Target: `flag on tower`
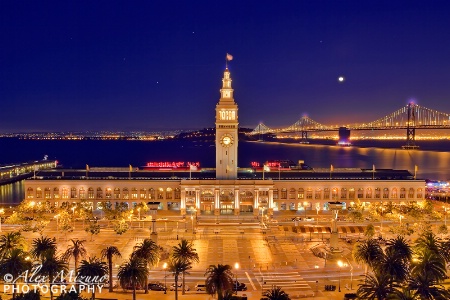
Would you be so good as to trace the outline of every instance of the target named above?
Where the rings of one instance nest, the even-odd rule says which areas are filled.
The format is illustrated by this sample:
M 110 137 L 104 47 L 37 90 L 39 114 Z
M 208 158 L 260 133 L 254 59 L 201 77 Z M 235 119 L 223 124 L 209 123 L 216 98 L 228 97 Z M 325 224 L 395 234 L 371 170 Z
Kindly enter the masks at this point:
M 88 164 L 86 164 L 86 170 L 88 173 L 90 169 Z
M 263 167 L 263 171 L 268 172 L 270 172 L 271 169 L 270 168 L 268 165 L 264 165 Z
M 333 164 L 332 166 L 331 164 L 330 171 L 331 172 L 335 171 L 334 170 Z
M 196 165 L 190 164 L 190 171 L 197 171 L 198 169 Z
M 416 164 L 415 166 L 415 172 L 419 171 L 418 170 L 418 166 Z
M 375 170 L 375 165 L 373 163 L 373 166 L 372 171 L 375 172 L 376 168 Z
M 226 56 L 226 60 L 229 61 L 233 60 L 233 56 L 231 54 L 227 53 Z
M 130 163 L 129 168 L 129 172 L 130 172 L 134 171 L 132 169 L 132 165 Z

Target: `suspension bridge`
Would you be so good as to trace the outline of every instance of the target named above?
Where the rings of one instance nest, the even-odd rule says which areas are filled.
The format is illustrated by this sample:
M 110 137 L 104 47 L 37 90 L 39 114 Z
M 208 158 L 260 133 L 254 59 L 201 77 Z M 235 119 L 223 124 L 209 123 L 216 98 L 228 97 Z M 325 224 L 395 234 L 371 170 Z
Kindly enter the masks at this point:
M 414 103 L 410 103 L 383 117 L 371 122 L 339 125 L 328 125 L 322 124 L 306 116 L 302 117 L 293 124 L 284 128 L 271 128 L 261 123 L 248 135 L 278 134 L 276 133 L 301 133 L 302 141 L 307 142 L 308 132 L 335 131 L 339 131 L 340 139 L 347 135 L 349 136 L 351 130 L 387 130 L 402 129 L 406 130 L 406 143 L 405 148 L 418 148 L 415 144 L 415 139 L 416 129 L 450 129 L 450 114 L 427 108 Z

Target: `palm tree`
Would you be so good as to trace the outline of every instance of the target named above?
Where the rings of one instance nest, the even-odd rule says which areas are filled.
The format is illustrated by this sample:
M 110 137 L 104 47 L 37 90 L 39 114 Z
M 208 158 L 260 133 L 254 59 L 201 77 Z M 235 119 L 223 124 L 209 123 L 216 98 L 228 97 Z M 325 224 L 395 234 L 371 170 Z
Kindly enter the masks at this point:
M 34 258 L 39 259 L 43 256 L 46 251 L 51 250 L 56 252 L 57 247 L 55 238 L 51 238 L 42 236 L 41 237 L 33 239 L 32 244 L 32 248 L 30 253 Z
M 147 262 L 143 259 L 137 256 L 132 255 L 129 260 L 120 266 L 117 274 L 121 287 L 125 289 L 131 287 L 133 291 L 133 300 L 136 300 L 136 286 L 146 284 L 147 279 L 149 272 L 147 266 Z
M 1 260 L 0 267 L 0 274 L 1 278 L 5 278 L 5 276 L 12 276 L 11 281 L 13 281 L 13 299 L 15 299 L 16 291 L 16 280 L 20 274 L 27 270 L 31 269 L 31 263 L 25 259 L 25 254 L 22 249 L 13 249 Z
M 172 248 L 172 257 L 177 260 L 181 260 L 190 263 L 190 264 L 199 262 L 199 256 L 195 249 L 193 248 L 193 244 L 185 239 L 182 239 L 180 243 Z M 182 285 L 184 288 L 185 284 L 185 272 L 183 272 L 182 275 Z M 185 294 L 185 290 L 183 287 L 182 292 L 183 296 Z
M 52 286 L 55 280 L 55 276 L 58 276 L 58 274 L 64 274 L 64 272 L 67 272 L 68 268 L 66 261 L 63 258 L 56 255 L 56 252 L 50 249 L 51 250 L 46 251 L 41 255 L 40 260 L 36 265 L 36 267 L 40 267 L 39 275 L 48 276 L 50 295 L 51 300 L 53 300 Z M 61 278 L 62 280 L 62 275 Z
M 100 284 L 102 279 L 104 279 L 108 272 L 108 268 L 105 262 L 103 262 L 99 259 L 94 256 L 93 258 L 89 258 L 89 260 L 82 260 L 80 266 L 78 270 L 78 277 L 90 277 L 91 279 L 85 282 L 81 281 L 82 283 L 87 285 L 87 286 L 92 288 L 92 300 L 95 300 L 95 293 L 96 285 Z M 99 278 L 93 280 L 95 277 Z
M 79 262 L 80 259 L 86 257 L 87 252 L 83 244 L 86 240 L 71 239 L 72 245 L 68 247 L 66 251 L 63 255 L 63 259 L 69 262 L 72 256 L 74 260 L 75 272 L 78 270 Z
M 174 275 L 175 285 L 175 299 L 178 300 L 178 283 L 179 275 L 181 274 L 185 274 L 187 270 L 192 269 L 191 262 L 185 260 L 181 260 L 172 258 L 169 262 L 169 271 Z M 184 281 L 182 285 L 182 289 L 184 292 L 185 288 Z
M 206 277 L 205 286 L 206 284 L 206 292 L 211 295 L 215 295 L 217 292 L 218 300 L 222 300 L 225 292 L 229 290 L 232 290 L 233 286 L 233 280 L 232 267 L 229 265 L 223 265 L 219 264 L 216 266 L 211 264 L 206 271 L 205 275 Z
M 357 291 L 358 299 L 375 300 L 385 300 L 388 296 L 390 294 L 394 292 L 394 288 L 398 286 L 392 283 L 392 279 L 390 275 L 385 272 L 375 271 L 373 275 L 371 274 L 366 274 L 366 278 L 365 283 L 361 284 Z
M 367 270 L 369 265 L 372 269 L 375 262 L 379 260 L 382 257 L 383 253 L 381 248 L 377 241 L 373 239 L 368 239 L 364 241 L 356 244 L 353 252 L 353 256 L 356 262 L 365 264 L 365 274 L 367 274 Z
M 432 232 L 431 231 L 427 231 L 423 233 L 419 236 L 419 237 L 415 242 L 415 250 L 421 252 L 419 251 L 424 251 L 428 250 L 432 252 L 443 260 L 447 262 L 449 262 L 449 258 L 447 254 L 447 251 L 442 247 L 444 246 L 440 239 Z
M 24 239 L 20 232 L 9 232 L 4 235 L 0 236 L 0 259 L 4 258 L 5 257 L 13 251 L 11 250 L 18 248 L 23 249 L 24 247 Z
M 392 239 L 389 239 L 386 243 L 386 250 L 384 251 L 388 252 L 388 251 L 392 253 L 396 256 L 405 261 L 405 263 L 410 263 L 412 259 L 412 248 L 403 236 L 400 235 Z
M 385 273 L 391 276 L 392 279 L 391 284 L 391 288 L 394 281 L 400 282 L 404 282 L 407 278 L 409 274 L 409 265 L 407 261 L 406 261 L 400 256 L 395 253 L 393 248 L 386 248 L 385 254 L 383 254 L 379 261 L 373 264 L 375 268 L 379 272 Z
M 284 292 L 281 288 L 281 287 L 276 286 L 269 290 L 266 290 L 263 294 L 263 296 L 270 300 L 290 300 L 290 299 L 289 295 Z
M 109 292 L 113 292 L 113 273 L 112 275 L 113 269 L 112 270 L 113 265 L 113 258 L 114 256 L 121 257 L 121 254 L 117 247 L 113 246 L 108 246 L 101 251 L 101 256 L 103 259 L 106 258 L 108 263 L 109 284 Z
M 133 250 L 132 256 L 136 256 L 144 260 L 148 267 L 150 267 L 154 265 L 158 262 L 159 256 L 159 251 L 160 249 L 157 244 L 153 241 L 149 239 L 144 239 L 143 242 L 135 246 Z M 148 291 L 148 277 L 146 277 L 145 280 L 145 292 L 147 295 Z
M 450 294 L 440 283 L 446 278 L 446 272 L 445 263 L 441 256 L 436 255 L 432 250 L 422 250 L 417 252 L 419 259 L 412 264 L 411 277 L 409 287 L 417 293 L 421 299 L 450 299 Z
M 393 293 L 388 296 L 388 299 L 391 300 L 417 300 L 419 299 L 417 294 L 415 291 L 409 290 L 411 289 L 407 286 L 400 289 L 396 289 Z

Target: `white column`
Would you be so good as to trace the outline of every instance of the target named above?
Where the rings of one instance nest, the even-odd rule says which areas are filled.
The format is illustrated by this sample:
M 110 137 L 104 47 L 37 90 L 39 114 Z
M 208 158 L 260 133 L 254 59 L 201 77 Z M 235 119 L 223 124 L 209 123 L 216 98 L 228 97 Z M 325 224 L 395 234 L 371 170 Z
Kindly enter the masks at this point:
M 254 192 L 254 209 L 258 209 L 259 207 L 259 193 L 258 189 L 255 189 Z
M 240 209 L 239 193 L 239 189 L 235 189 L 235 209 Z
M 220 196 L 219 192 L 220 193 L 219 189 L 216 189 L 215 192 L 215 207 L 216 209 L 220 209 Z
M 270 188 L 269 193 L 268 208 L 274 208 L 273 201 L 273 190 L 271 189 Z
M 181 192 L 181 198 L 180 202 L 181 200 L 180 207 L 181 209 L 185 209 L 186 207 L 186 193 L 185 189 L 182 189 Z
M 200 207 L 200 190 L 196 190 L 195 193 L 196 197 L 195 195 L 195 205 L 196 209 L 199 209 Z

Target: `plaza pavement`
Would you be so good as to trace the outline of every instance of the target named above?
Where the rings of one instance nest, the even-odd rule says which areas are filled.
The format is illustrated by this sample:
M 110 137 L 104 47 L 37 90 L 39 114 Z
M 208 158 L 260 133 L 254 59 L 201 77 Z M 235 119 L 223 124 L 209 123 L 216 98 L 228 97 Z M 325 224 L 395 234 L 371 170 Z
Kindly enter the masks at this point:
M 249 300 L 260 300 L 263 291 L 274 286 L 281 286 L 294 300 L 298 296 L 304 299 L 343 299 L 344 293 L 349 292 L 344 286 L 350 286 L 350 266 L 344 270 L 337 267 L 336 259 L 349 257 L 352 245 L 341 243 L 342 253 L 331 258 L 325 263 L 324 259 L 314 256 L 309 249 L 313 246 L 322 244 L 321 240 L 308 241 L 301 236 L 290 232 L 281 231 L 277 226 L 270 227 L 262 232 L 258 222 L 249 220 L 247 224 L 208 224 L 206 218 L 205 223 L 199 222 L 194 235 L 190 221 L 176 225 L 170 221 L 157 223 L 158 244 L 168 250 L 179 243 L 182 238 L 192 240 L 200 258 L 200 263 L 195 265 L 190 275 L 186 277 L 186 284 L 192 289 L 183 296 L 179 290 L 179 299 L 213 299 L 209 295 L 192 291 L 196 283 L 203 281 L 206 268 L 212 264 L 228 264 L 232 266 L 238 261 L 241 267 L 237 270 L 238 280 L 245 283 L 248 287 L 247 291 L 238 292 L 239 296 L 245 294 Z M 135 227 L 122 235 L 118 235 L 110 229 L 102 229 L 99 235 L 92 237 L 82 230 L 82 224 L 77 222 L 75 231 L 66 235 L 56 232 L 54 226 L 49 226 L 43 234 L 51 237 L 57 236 L 59 251 L 64 251 L 70 243 L 71 238 L 85 239 L 88 255 L 99 257 L 102 249 L 110 245 L 118 247 L 123 257 L 115 260 L 115 275 L 118 266 L 128 258 L 136 244 L 150 236 L 150 222 L 141 222 L 140 227 L 134 222 Z M 173 276 L 162 271 L 162 264 L 167 260 L 162 260 L 151 270 L 150 281 L 166 282 L 168 287 L 173 281 Z M 95 296 L 99 299 L 132 299 L 132 293 L 116 288 L 114 293 L 108 293 L 106 288 Z M 137 299 L 175 299 L 174 292 L 168 290 L 166 294 L 159 291 L 150 291 L 148 295 L 138 291 Z M 353 293 L 355 291 L 363 269 L 353 264 Z M 33 238 L 38 237 L 38 233 L 23 233 L 29 244 Z M 325 285 L 336 285 L 336 292 L 325 291 Z M 340 277 L 341 293 L 337 292 Z M 2 295 L 2 299 L 8 299 L 8 295 Z M 73 270 L 73 261 L 69 266 Z M 91 297 L 86 292 L 85 297 Z

